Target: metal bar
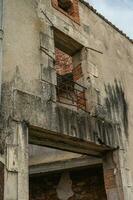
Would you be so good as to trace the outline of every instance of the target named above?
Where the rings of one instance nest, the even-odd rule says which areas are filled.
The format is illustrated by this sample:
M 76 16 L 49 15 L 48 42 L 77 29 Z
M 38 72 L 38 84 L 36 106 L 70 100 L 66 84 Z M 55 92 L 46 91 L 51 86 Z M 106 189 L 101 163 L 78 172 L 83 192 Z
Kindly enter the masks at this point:
M 77 85 L 82 88 L 86 90 L 87 88 L 86 87 L 79 84 L 78 83 L 71 80 L 68 80 L 70 82 L 75 83 L 73 84 Z M 58 74 L 57 75 L 57 79 L 59 75 L 60 78 L 61 77 L 63 76 Z M 67 80 L 67 78 L 65 79 Z
M 84 48 L 89 49 L 98 53 L 102 54 L 104 53 L 100 51 L 90 47 L 86 47 Z
M 73 95 L 76 96 L 78 100 L 81 99 L 86 101 L 86 98 L 85 97 L 81 97 L 76 94 Z M 66 92 L 70 90 L 60 89 L 60 87 L 56 86 L 57 89 L 63 92 Z M 77 90 L 72 91 L 75 92 L 76 91 L 77 93 Z
M 45 82 L 55 87 L 56 87 L 57 92 L 58 102 L 69 105 L 73 106 L 78 107 L 83 110 L 85 111 L 85 109 L 82 109 L 81 106 L 85 108 L 86 108 L 86 102 L 86 98 L 78 96 L 77 92 L 78 92 L 77 88 L 76 90 L 75 88 L 74 90 L 73 93 L 74 91 L 74 96 L 76 99 L 76 100 L 73 98 L 69 98 L 68 94 L 67 96 L 67 98 L 64 94 L 64 96 L 60 94 L 59 95 L 60 91 L 67 92 L 68 93 L 69 91 L 69 89 L 66 89 L 66 90 L 62 88 L 59 86 L 54 85 L 51 83 L 47 81 L 43 80 Z M 75 106 L 73 102 L 73 104 L 69 104 L 65 102 L 61 101 L 60 97 L 61 99 L 61 97 L 65 99 L 67 99 L 71 101 L 76 103 L 76 104 Z M 78 99 L 79 99 L 85 102 L 85 103 L 81 102 L 80 104 L 79 101 Z M 78 91 L 80 92 L 85 93 L 83 91 Z M 65 87 L 65 84 L 64 85 Z
M 72 89 L 79 92 L 83 92 L 83 91 L 76 89 Z M 61 87 L 65 86 L 65 84 L 61 84 L 64 86 L 58 86 L 56 87 L 63 88 Z M 61 90 L 63 90 L 62 88 Z
M 54 28 L 54 24 L 53 23 L 49 18 L 46 13 L 42 10 L 41 11 L 41 12 L 51 24 Z
M 63 98 L 63 99 L 62 100 L 59 98 L 59 101 L 62 103 L 67 103 L 63 101 L 64 98 L 65 100 L 66 99 L 72 101 L 72 104 L 76 103 L 76 107 L 80 109 L 82 108 L 82 109 L 84 108 L 85 110 L 86 106 L 85 92 L 85 88 L 78 84 L 66 77 L 65 76 L 64 81 L 63 83 L 63 79 L 61 75 L 57 74 L 57 81 L 59 85 L 57 85 L 58 97 Z M 74 88 L 75 85 L 79 85 L 77 86 L 81 88 L 81 90 L 77 89 Z M 73 94 L 70 93 L 73 92 Z M 71 96 L 74 95 L 73 97 Z M 64 96 L 63 94 L 64 92 Z
M 47 52 L 47 49 L 43 48 L 45 47 L 40 46 L 40 50 L 47 55 L 53 60 L 54 60 L 55 63 L 55 59 Z

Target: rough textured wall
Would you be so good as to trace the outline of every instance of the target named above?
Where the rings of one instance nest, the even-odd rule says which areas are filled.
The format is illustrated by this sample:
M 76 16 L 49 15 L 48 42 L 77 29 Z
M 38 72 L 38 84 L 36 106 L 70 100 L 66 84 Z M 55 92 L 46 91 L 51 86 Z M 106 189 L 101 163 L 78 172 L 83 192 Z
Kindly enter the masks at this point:
M 126 198 L 132 199 L 132 195 L 130 189 L 132 187 L 131 172 L 133 175 L 133 163 L 132 159 L 133 145 L 132 141 L 133 141 L 132 135 L 133 121 L 132 113 L 133 103 L 132 87 L 133 71 L 132 64 L 133 66 L 133 44 L 127 39 L 122 35 L 114 29 L 102 19 L 89 9 L 82 4 L 81 3 L 80 13 L 82 25 L 89 25 L 89 45 L 94 47 L 96 49 L 101 50 L 104 54 L 98 54 L 95 52 L 89 51 L 89 61 L 90 65 L 94 66 L 98 71 L 98 78 L 95 79 L 95 86 L 100 92 L 101 100 L 101 104 L 107 108 L 107 113 L 111 115 L 112 120 L 120 122 L 119 135 L 118 133 L 119 138 L 120 154 L 120 164 L 124 172 L 122 172 L 127 179 L 123 178 L 123 184 L 125 189 L 127 184 L 128 186 L 128 191 L 126 191 Z
M 132 67 L 133 61 L 133 45 L 124 37 L 98 16 L 81 3 L 79 3 L 80 19 L 80 25 L 74 22 L 64 14 L 51 7 L 50 1 L 39 1 L 39 4 L 32 0 L 26 1 L 19 1 L 13 0 L 11 1 L 5 1 L 5 5 L 4 47 L 3 71 L 2 98 L 2 115 L 1 119 L 5 119 L 6 127 L 8 127 L 8 119 L 18 121 L 25 121 L 31 125 L 80 138 L 93 141 L 101 144 L 105 143 L 111 145 L 118 141 L 120 148 L 121 167 L 124 172 L 123 185 L 130 190 L 132 183 L 129 178 L 130 176 L 130 166 L 133 170 L 132 154 L 133 148 L 132 142 L 133 140 L 132 132 L 133 116 L 132 112 L 133 104 L 132 85 L 133 71 Z M 92 109 L 90 113 L 76 112 L 70 110 L 56 105 L 56 94 L 54 85 L 56 85 L 56 77 L 53 65 L 55 59 L 53 30 L 58 29 L 64 34 L 65 41 L 66 35 L 74 40 L 68 40 L 75 44 L 73 41 L 78 41 L 81 45 L 75 45 L 82 47 L 82 61 L 81 65 L 83 73 L 83 78 L 84 84 L 87 88 L 86 95 L 88 105 L 92 104 Z M 89 47 L 102 51 L 102 54 L 87 48 Z M 43 44 L 43 51 L 40 52 L 40 42 Z M 98 106 L 96 110 L 96 116 L 93 115 L 98 101 Z M 95 92 L 100 93 L 97 100 Z M 92 116 L 101 119 L 96 121 Z M 44 37 L 41 42 L 40 35 Z M 59 123 L 62 118 L 63 124 Z M 110 124 L 111 121 L 115 127 Z M 127 151 L 129 158 L 127 160 Z M 67 118 L 72 119 L 70 122 Z
M 84 47 L 90 46 L 102 51 L 104 54 L 100 54 L 94 51 L 88 49 L 82 52 L 82 66 L 84 83 L 87 88 L 86 94 L 87 104 L 91 104 L 90 102 L 95 95 L 89 96 L 92 88 L 100 93 L 100 104 L 103 107 L 98 107 L 98 112 L 103 113 L 103 115 L 99 118 L 116 123 L 120 123 L 124 125 L 119 135 L 120 135 L 122 131 L 126 138 L 129 134 L 129 140 L 131 136 L 130 131 L 132 127 L 132 113 L 129 111 L 132 110 L 132 103 L 131 86 L 130 82 L 132 77 L 132 70 L 131 66 L 133 62 L 132 56 L 133 46 L 130 42 L 95 14 L 82 4 L 79 4 L 80 11 L 81 25 L 75 24 L 73 26 L 71 19 L 51 7 L 49 2 L 43 2 L 38 5 L 33 1 L 25 2 L 17 2 L 13 0 L 12 4 L 5 2 L 5 15 L 4 56 L 3 79 L 3 85 L 2 89 L 3 93 L 3 103 L 7 108 L 3 111 L 7 113 L 7 116 L 12 115 L 17 120 L 25 120 L 34 125 L 44 128 L 48 127 L 46 120 L 50 121 L 50 128 L 57 130 L 57 129 L 54 125 L 56 118 L 56 105 L 52 102 L 56 102 L 55 88 L 51 83 L 56 85 L 56 78 L 51 57 L 47 55 L 54 49 L 54 41 L 52 37 L 51 26 L 54 26 L 70 37 L 75 41 L 78 41 Z M 40 52 L 40 30 L 44 35 L 44 42 L 49 51 L 43 54 L 43 59 L 41 58 L 42 54 Z M 17 98 L 18 89 L 25 92 L 29 93 L 29 97 L 22 102 L 21 97 Z M 10 90 L 9 99 L 5 96 L 4 100 L 5 89 Z M 44 10 L 48 7 L 47 12 L 43 14 L 40 10 Z M 24 117 L 22 110 L 23 106 L 26 108 Z M 40 110 L 39 102 L 42 102 L 42 110 Z M 52 110 L 53 113 L 52 120 L 49 114 Z M 97 104 L 97 99 L 95 102 L 92 110 L 95 110 L 94 106 Z M 12 88 L 17 89 L 12 95 Z M 33 115 L 28 116 L 32 110 Z M 13 10 L 18 10 L 11 14 Z M 47 116 L 42 115 L 47 112 Z M 38 115 L 43 116 L 38 119 Z M 18 38 L 18 42 L 16 42 L 16 38 Z M 9 101 L 10 103 L 4 103 Z M 30 95 L 32 92 L 33 96 Z
M 18 121 L 26 121 L 31 125 L 66 134 L 86 139 L 92 139 L 91 135 L 96 131 L 94 129 L 90 134 L 88 130 L 88 125 L 85 120 L 83 126 L 79 127 L 83 118 L 89 121 L 90 117 L 89 113 L 75 112 L 68 109 L 67 111 L 68 115 L 62 113 L 65 109 L 56 105 L 56 94 L 55 85 L 57 84 L 55 68 L 53 67 L 54 63 L 55 50 L 54 45 L 53 28 L 50 27 L 53 26 L 63 32 L 64 35 L 68 35 L 71 40 L 71 46 L 76 49 L 75 44 L 79 49 L 78 41 L 81 46 L 88 46 L 89 33 L 88 30 L 88 25 L 81 25 L 76 24 L 73 26 L 71 19 L 56 10 L 50 6 L 50 2 L 44 2 L 37 4 L 33 1 L 25 2 L 16 2 L 13 0 L 12 4 L 5 2 L 5 19 L 4 56 L 3 79 L 2 91 L 3 93 L 2 104 L 3 102 L 2 118 L 8 120 L 8 118 L 12 118 Z M 86 69 L 89 65 L 85 49 L 84 49 L 80 56 L 76 60 L 76 66 L 82 61 L 81 68 L 77 68 L 78 73 L 82 73 L 82 79 L 84 79 L 84 85 L 87 86 L 86 97 L 89 103 L 91 98 L 87 97 L 87 96 L 90 91 L 89 85 L 86 81 L 87 77 Z M 102 136 L 102 142 L 109 144 L 113 143 L 112 139 L 108 139 L 108 135 L 106 133 L 113 130 L 109 128 L 106 132 L 104 138 Z M 93 137 L 93 141 L 98 142 L 99 130 L 102 130 L 102 119 L 100 119 L 101 125 L 97 126 L 98 132 Z M 68 123 L 67 117 L 74 118 L 75 124 Z M 60 119 L 63 115 L 65 117 L 63 125 L 59 123 Z M 40 49 L 40 42 L 43 48 L 43 53 Z M 47 6 L 47 13 L 43 12 Z M 79 74 L 74 76 L 79 79 Z M 12 10 L 16 10 L 11 16 Z M 66 123 L 67 124 L 66 131 L 64 128 Z M 15 42 L 17 37 L 19 42 Z M 114 136 L 110 134 L 111 138 Z M 77 43 L 73 42 L 77 40 Z
M 70 172 L 70 175 L 68 172 L 64 173 L 54 174 L 41 176 L 39 177 L 31 177 L 30 180 L 30 200 L 35 200 L 39 199 L 42 200 L 44 199 L 51 200 L 55 199 L 56 200 L 62 199 L 60 200 L 68 200 L 66 199 L 73 200 L 97 200 L 101 199 L 102 200 L 106 200 L 106 196 L 104 187 L 102 169 L 98 167 L 98 168 Z
M 6 8 L 5 17 L 4 58 L 3 81 L 3 98 L 2 98 L 4 110 L 2 113 L 7 113 L 6 118 L 11 117 L 20 121 L 25 120 L 30 124 L 39 127 L 51 130 L 56 132 L 60 132 L 85 139 L 93 139 L 92 141 L 99 143 L 99 142 L 115 146 L 117 146 L 117 141 L 121 136 L 122 132 L 127 137 L 130 127 L 128 119 L 129 112 L 127 98 L 125 72 L 125 65 L 126 67 L 127 75 L 131 74 L 131 67 L 132 59 L 131 55 L 132 49 L 131 43 L 117 32 L 111 27 L 81 3 L 79 5 L 81 24 L 73 24 L 71 19 L 51 6 L 51 1 L 43 1 L 37 4 L 33 1 L 17 2 L 13 0 L 12 4 L 5 2 L 5 10 Z M 88 113 L 75 112 L 67 110 L 63 115 L 65 109 L 56 105 L 56 93 L 55 86 L 57 83 L 54 65 L 55 54 L 54 47 L 53 26 L 61 31 L 71 39 L 73 47 L 73 41 L 78 41 L 84 47 L 80 56 L 84 84 L 87 88 L 86 92 L 87 106 L 89 108 L 92 103 L 92 109 L 87 110 Z M 102 51 L 103 54 L 87 49 L 89 46 Z M 75 124 L 68 123 L 67 117 L 73 118 Z M 40 41 L 43 46 L 44 52 L 40 51 Z M 97 90 L 99 93 L 99 103 L 97 99 Z M 60 125 L 60 119 L 66 120 Z M 99 104 L 97 109 L 95 114 L 95 106 Z M 11 16 L 12 10 L 17 10 Z M 84 121 L 83 126 L 80 126 L 82 120 Z M 40 31 L 43 36 L 40 39 Z M 18 37 L 18 43 L 14 42 Z M 120 123 L 124 125 L 121 129 Z M 122 53 L 124 55 L 121 60 Z M 91 133 L 87 132 L 91 129 Z
M 5 2 L 5 16 L 4 55 L 3 78 L 3 84 L 2 88 L 3 94 L 3 108 L 5 105 L 5 109 L 3 112 L 7 117 L 10 116 L 16 120 L 26 120 L 31 124 L 39 127 L 51 129 L 54 131 L 61 130 L 61 127 L 57 128 L 56 123 L 56 119 L 59 113 L 54 102 L 56 101 L 56 94 L 54 85 L 56 85 L 56 75 L 53 67 L 54 53 L 54 40 L 51 27 L 53 26 L 61 31 L 73 39 L 73 41 L 77 41 L 84 47 L 82 53 L 82 67 L 84 84 L 87 88 L 86 94 L 87 102 L 87 107 L 91 107 L 90 104 L 92 102 L 92 110 L 94 110 L 98 100 L 94 100 L 96 95 L 92 95 L 92 91 L 99 91 L 100 100 L 97 115 L 100 118 L 101 122 L 106 120 L 110 121 L 116 124 L 121 124 L 124 126 L 119 128 L 118 134 L 116 134 L 116 138 L 124 134 L 127 139 L 127 135 L 130 142 L 131 135 L 130 131 L 132 128 L 132 100 L 133 98 L 131 93 L 132 89 L 130 84 L 132 77 L 132 67 L 133 60 L 132 58 L 133 46 L 128 40 L 86 7 L 83 4 L 79 3 L 80 17 L 80 25 L 72 23 L 72 20 L 62 13 L 51 7 L 50 1 L 37 4 L 33 1 L 23 2 L 17 2 L 14 0 L 11 2 Z M 46 52 L 40 52 L 40 32 L 43 33 L 43 42 Z M 102 51 L 103 54 L 87 49 L 89 46 Z M 21 93 L 23 97 L 23 101 L 18 89 L 27 93 Z M 103 142 L 106 142 L 106 133 L 102 138 Z M 110 126 L 109 130 L 115 128 Z M 89 112 L 93 115 L 95 112 Z M 80 116 L 80 112 L 76 115 Z M 104 131 L 108 132 L 108 128 Z M 51 118 L 51 112 L 53 113 Z
M 4 166 L 0 161 L 0 200 L 3 200 L 4 198 Z
M 26 1 L 19 2 L 15 0 L 11 2 L 5 1 L 4 6 L 5 10 L 4 11 L 4 44 L 3 67 L 3 82 L 10 82 L 15 81 L 18 88 L 24 89 L 29 91 L 33 91 L 37 87 L 36 80 L 39 79 L 40 65 L 40 41 L 39 37 L 40 29 L 40 23 L 38 17 L 37 19 L 36 5 L 35 1 L 31 1 L 25 2 Z

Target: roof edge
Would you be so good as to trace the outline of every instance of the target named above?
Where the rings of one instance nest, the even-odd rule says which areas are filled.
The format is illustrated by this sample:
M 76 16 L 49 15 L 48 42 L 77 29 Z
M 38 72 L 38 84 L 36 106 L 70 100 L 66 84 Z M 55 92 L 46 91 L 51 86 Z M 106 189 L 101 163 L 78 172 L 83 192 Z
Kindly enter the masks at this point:
M 102 19 L 108 24 L 113 27 L 113 28 L 127 39 L 133 44 L 133 38 L 132 40 L 129 36 L 125 35 L 127 34 L 125 33 L 116 26 L 101 14 L 92 6 L 87 2 L 84 0 L 78 0 L 86 6 L 98 16 Z

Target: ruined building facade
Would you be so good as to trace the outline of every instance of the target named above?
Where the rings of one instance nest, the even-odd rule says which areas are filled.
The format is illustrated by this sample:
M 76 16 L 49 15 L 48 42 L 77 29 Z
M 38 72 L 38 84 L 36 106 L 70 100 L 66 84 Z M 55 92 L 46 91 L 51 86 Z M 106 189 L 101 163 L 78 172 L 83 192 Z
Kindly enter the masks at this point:
M 132 134 L 133 124 L 133 96 L 132 91 L 133 67 L 133 42 L 122 32 L 94 10 L 90 5 L 81 0 L 11 0 L 0 0 L 0 94 L 1 98 L 0 107 L 0 200 L 54 199 L 61 199 L 63 200 L 72 199 L 131 200 L 133 199 L 133 160 L 132 156 L 133 152 L 133 138 Z M 72 171 L 71 175 L 73 182 L 73 190 L 69 187 L 69 194 L 65 196 L 60 192 L 63 181 L 70 178 L 67 172 L 62 178 L 55 192 L 54 188 L 58 181 L 59 174 L 48 174 L 46 180 L 40 176 L 29 179 L 29 144 L 55 148 L 81 154 L 88 158 L 90 163 L 97 163 L 99 171 L 90 168 L 86 176 L 86 170 L 80 171 L 76 176 L 76 171 Z M 84 163 L 81 158 L 73 162 L 74 168 Z M 50 187 L 53 192 L 44 197 L 42 193 Z M 29 182 L 32 183 L 29 193 Z M 77 193 L 82 190 L 79 197 Z

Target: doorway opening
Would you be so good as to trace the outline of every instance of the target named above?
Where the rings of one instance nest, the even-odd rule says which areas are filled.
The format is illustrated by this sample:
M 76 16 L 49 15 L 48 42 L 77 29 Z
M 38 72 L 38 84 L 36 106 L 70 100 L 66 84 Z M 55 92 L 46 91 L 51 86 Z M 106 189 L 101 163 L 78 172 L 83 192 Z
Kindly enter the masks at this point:
M 87 156 L 81 154 L 64 151 L 47 147 L 43 147 L 38 145 L 29 144 L 29 186 L 30 200 L 42 200 L 46 199 L 51 200 L 55 199 L 56 200 L 89 200 L 87 199 L 100 200 L 98 199 L 106 200 L 106 194 L 104 186 L 102 163 L 101 159 Z

